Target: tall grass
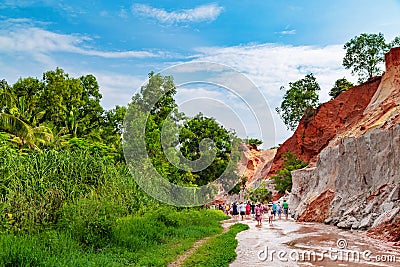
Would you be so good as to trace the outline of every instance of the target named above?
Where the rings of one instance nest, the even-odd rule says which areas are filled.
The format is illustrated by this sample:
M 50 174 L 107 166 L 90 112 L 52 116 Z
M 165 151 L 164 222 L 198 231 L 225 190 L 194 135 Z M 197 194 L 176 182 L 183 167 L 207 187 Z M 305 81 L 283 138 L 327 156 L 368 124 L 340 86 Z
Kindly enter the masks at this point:
M 3 218 L 1 226 L 25 231 L 34 230 L 41 226 L 47 226 L 51 224 L 55 224 L 59 221 L 64 205 L 78 203 L 84 199 L 100 200 L 119 207 L 114 211 L 118 211 L 119 215 L 132 213 L 142 209 L 146 206 L 157 205 L 157 202 L 147 196 L 136 184 L 124 164 L 117 164 L 104 157 L 93 155 L 85 151 L 64 151 L 58 152 L 50 151 L 25 155 L 20 155 L 7 151 L 0 151 L 0 213 L 12 215 L 12 220 Z
M 227 217 L 221 212 L 213 211 L 198 211 L 194 209 L 179 209 L 161 204 L 148 196 L 139 188 L 123 163 L 116 164 L 109 159 L 98 155 L 93 155 L 85 151 L 48 151 L 23 155 L 0 150 L 0 266 L 164 266 L 175 259 L 177 255 L 190 248 L 195 241 L 204 237 L 218 233 L 222 230 L 219 221 Z
M 80 220 L 86 221 L 87 219 L 77 218 L 69 229 L 50 229 L 34 234 L 21 234 L 17 235 L 7 234 L 0 235 L 0 266 L 128 266 L 164 266 L 175 259 L 177 255 L 190 248 L 196 240 L 221 232 L 221 227 L 219 221 L 225 217 L 222 212 L 210 211 L 199 212 L 194 210 L 174 211 L 167 208 L 161 208 L 141 216 L 129 216 L 118 219 L 107 228 L 106 234 L 102 231 L 93 231 L 93 228 L 87 230 Z

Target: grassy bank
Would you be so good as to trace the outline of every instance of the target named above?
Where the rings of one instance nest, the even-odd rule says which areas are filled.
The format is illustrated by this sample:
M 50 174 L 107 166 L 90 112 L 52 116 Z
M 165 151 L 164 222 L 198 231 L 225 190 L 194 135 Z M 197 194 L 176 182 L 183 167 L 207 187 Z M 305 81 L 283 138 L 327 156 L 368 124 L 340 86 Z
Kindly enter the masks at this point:
M 174 259 L 177 255 L 189 249 L 196 240 L 221 232 L 221 227 L 219 221 L 225 217 L 222 213 L 213 211 L 196 211 L 192 210 L 178 211 L 171 211 L 168 207 L 140 216 L 130 216 L 118 219 L 108 228 L 104 228 L 104 224 L 87 231 L 79 226 L 72 224 L 69 229 L 51 229 L 35 234 L 16 234 L 5 233 L 0 236 L 0 266 L 128 266 L 163 266 Z
M 237 257 L 235 250 L 237 246 L 237 241 L 235 238 L 238 233 L 245 230 L 249 229 L 248 225 L 238 223 L 231 226 L 227 232 L 217 236 L 211 238 L 193 254 L 184 262 L 184 266 L 191 267 L 195 266 L 214 267 L 218 267 L 227 266 Z
M 22 155 L 7 151 L 0 151 L 0 266 L 163 266 L 174 259 L 177 255 L 190 248 L 195 241 L 222 231 L 219 221 L 227 217 L 220 211 L 198 211 L 194 209 L 179 209 L 164 205 L 147 196 L 136 184 L 122 162 L 117 164 L 108 158 L 81 151 L 69 151 L 34 153 Z

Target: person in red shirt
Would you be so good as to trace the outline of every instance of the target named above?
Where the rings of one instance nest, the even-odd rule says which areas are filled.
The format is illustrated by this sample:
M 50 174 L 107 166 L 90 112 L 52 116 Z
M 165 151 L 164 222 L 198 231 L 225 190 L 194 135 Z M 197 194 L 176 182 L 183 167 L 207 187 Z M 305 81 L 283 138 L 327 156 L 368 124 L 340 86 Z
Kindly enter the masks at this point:
M 246 207 L 246 216 L 248 219 L 250 214 L 251 208 L 250 202 L 247 202 Z

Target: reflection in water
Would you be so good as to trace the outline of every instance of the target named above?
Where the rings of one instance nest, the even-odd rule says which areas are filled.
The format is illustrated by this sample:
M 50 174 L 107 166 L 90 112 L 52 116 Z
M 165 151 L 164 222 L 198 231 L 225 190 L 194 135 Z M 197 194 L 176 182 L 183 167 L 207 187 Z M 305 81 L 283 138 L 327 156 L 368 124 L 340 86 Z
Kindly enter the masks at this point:
M 251 220 L 239 221 L 249 225 L 250 229 L 237 234 L 238 244 L 236 251 L 238 255 L 237 259 L 229 266 L 329 266 L 400 266 L 400 249 L 397 249 L 383 242 L 365 236 L 364 232 L 342 230 L 335 227 L 322 224 L 310 223 L 297 223 L 291 220 L 285 221 L 286 220 L 275 221 L 270 225 L 264 221 L 262 227 L 257 227 L 255 221 Z M 228 226 L 236 222 L 231 220 L 224 223 Z

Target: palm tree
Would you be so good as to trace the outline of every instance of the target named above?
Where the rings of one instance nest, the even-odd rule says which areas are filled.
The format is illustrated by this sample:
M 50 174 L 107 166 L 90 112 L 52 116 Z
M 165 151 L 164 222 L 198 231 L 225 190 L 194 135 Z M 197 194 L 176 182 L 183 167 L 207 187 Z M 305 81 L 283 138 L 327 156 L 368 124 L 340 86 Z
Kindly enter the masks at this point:
M 4 130 L 13 136 L 14 142 L 18 144 L 21 151 L 23 145 L 27 145 L 30 149 L 39 150 L 41 149 L 37 146 L 40 144 L 45 144 L 52 141 L 53 135 L 51 131 L 48 127 L 42 126 L 33 127 L 29 125 L 17 117 L 10 114 L 0 113 L 0 129 Z

